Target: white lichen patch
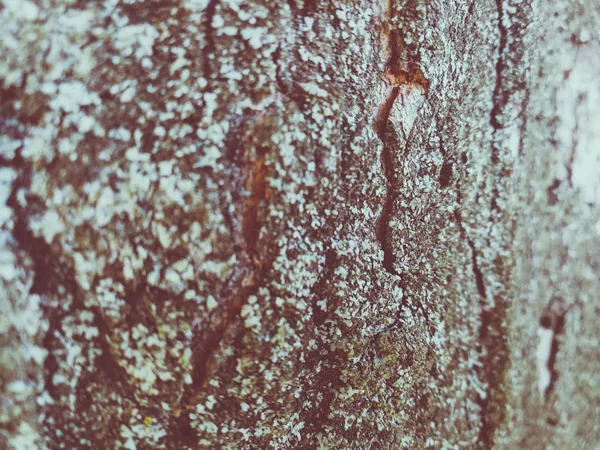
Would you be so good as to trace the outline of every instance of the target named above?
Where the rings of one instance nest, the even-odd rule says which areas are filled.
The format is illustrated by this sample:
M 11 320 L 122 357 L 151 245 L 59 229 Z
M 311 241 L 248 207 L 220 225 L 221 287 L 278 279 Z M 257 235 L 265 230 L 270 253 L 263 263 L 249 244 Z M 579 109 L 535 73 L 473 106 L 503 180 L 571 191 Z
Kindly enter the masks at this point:
M 549 366 L 553 339 L 554 339 L 554 330 L 550 329 L 551 328 L 540 327 L 537 332 L 539 340 L 536 352 L 536 357 L 538 380 L 538 388 L 539 396 L 543 399 L 550 385 L 551 379 L 551 374 Z
M 600 112 L 596 106 L 600 101 L 600 89 L 596 81 L 600 73 L 600 59 L 598 55 L 600 45 L 596 43 L 588 43 L 565 51 L 564 64 L 568 66 L 566 79 L 557 93 L 558 109 L 561 113 L 561 121 L 557 131 L 557 137 L 560 145 L 555 172 L 558 179 L 566 179 L 570 177 L 571 184 L 578 191 L 582 201 L 591 204 L 597 204 L 600 200 L 600 133 L 596 124 L 600 121 Z
M 120 53 L 124 57 L 134 56 L 139 60 L 146 56 L 152 56 L 154 41 L 158 38 L 159 34 L 155 27 L 147 23 L 133 24 L 125 26 L 119 29 L 112 42 L 115 47 Z
M 8 447 L 17 450 L 38 450 L 47 448 L 44 443 L 38 431 L 26 422 L 21 422 L 18 428 L 18 431 L 16 435 L 11 437 L 8 442 Z

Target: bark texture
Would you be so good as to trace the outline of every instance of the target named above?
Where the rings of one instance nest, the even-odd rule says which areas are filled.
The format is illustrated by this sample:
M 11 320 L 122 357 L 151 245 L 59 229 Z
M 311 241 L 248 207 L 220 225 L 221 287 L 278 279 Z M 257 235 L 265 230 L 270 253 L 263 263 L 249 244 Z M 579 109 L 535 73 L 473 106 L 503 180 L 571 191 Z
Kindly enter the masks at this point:
M 590 449 L 600 445 L 600 364 L 597 327 L 600 256 L 600 6 L 595 1 L 485 0 L 242 0 L 3 0 L 0 4 L 0 336 L 0 447 L 22 449 L 221 449 L 377 449 L 486 449 L 499 448 Z

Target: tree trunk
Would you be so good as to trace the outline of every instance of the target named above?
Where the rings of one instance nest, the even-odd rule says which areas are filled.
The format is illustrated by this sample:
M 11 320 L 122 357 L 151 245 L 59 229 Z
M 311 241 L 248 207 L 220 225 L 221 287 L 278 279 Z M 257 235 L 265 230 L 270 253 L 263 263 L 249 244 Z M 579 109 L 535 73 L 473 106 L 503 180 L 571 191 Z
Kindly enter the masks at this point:
M 4 0 L 0 10 L 0 118 L 0 309 L 0 444 L 2 448 L 250 449 L 593 448 L 599 444 L 598 274 L 600 267 L 600 9 L 595 1 L 481 0 L 287 0 L 105 0 Z

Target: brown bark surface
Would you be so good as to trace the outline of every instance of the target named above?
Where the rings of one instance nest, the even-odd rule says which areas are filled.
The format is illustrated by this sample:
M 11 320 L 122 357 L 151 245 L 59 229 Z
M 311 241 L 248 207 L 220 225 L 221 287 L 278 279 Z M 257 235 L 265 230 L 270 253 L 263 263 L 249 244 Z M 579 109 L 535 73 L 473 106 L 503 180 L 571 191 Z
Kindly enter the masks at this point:
M 591 449 L 599 445 L 598 281 L 600 264 L 600 6 L 581 0 L 550 1 L 298 0 L 104 0 L 2 0 L 0 14 L 0 448 L 251 449 L 284 448 L 397 449 Z

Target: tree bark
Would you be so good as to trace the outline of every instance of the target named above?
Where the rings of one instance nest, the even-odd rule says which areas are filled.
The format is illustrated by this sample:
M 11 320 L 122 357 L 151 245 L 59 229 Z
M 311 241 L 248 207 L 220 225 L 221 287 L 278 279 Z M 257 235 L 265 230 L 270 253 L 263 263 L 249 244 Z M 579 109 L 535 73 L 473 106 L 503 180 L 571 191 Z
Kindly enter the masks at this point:
M 1 448 L 251 449 L 282 448 L 322 449 L 593 448 L 599 444 L 598 276 L 600 265 L 600 8 L 595 2 L 518 0 L 326 0 L 166 0 L 85 2 L 77 0 L 5 0 L 0 8 L 0 201 L 0 390 Z

